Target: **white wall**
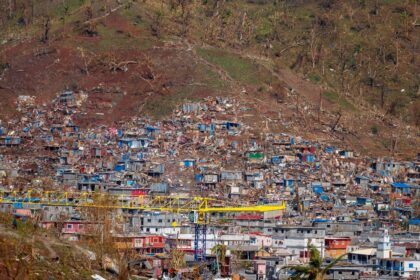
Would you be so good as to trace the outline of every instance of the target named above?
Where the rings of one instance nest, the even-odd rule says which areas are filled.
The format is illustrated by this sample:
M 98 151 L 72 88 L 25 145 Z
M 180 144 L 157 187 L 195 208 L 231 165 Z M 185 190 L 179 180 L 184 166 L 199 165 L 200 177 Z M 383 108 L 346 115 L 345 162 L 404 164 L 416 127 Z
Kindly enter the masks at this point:
M 412 260 L 413 261 L 408 260 L 406 261 L 404 261 L 403 265 L 405 273 L 406 272 L 415 272 L 417 271 L 420 275 L 420 261 Z M 409 267 L 411 263 L 412 265 L 413 263 L 413 267 L 411 268 Z
M 308 249 L 308 243 L 318 249 L 321 255 L 321 257 L 324 257 L 325 251 L 325 240 L 322 238 L 316 238 L 318 239 L 313 238 L 307 239 L 309 238 L 295 238 L 297 239 L 290 238 L 286 238 L 288 239 L 284 239 L 284 247 L 294 254 L 298 254 L 302 251 L 307 251 Z

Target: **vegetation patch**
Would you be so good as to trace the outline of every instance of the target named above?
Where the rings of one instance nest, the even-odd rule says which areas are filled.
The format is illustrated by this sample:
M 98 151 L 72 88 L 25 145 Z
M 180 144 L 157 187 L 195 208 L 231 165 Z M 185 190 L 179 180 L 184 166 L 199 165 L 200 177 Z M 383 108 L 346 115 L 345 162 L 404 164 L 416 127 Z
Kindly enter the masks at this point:
M 377 125 L 373 125 L 371 128 L 371 132 L 373 135 L 377 135 L 379 131 L 379 129 Z
M 85 4 L 85 1 L 83 0 L 63 0 L 60 5 L 53 6 L 52 13 L 54 15 L 60 17 L 65 17 L 69 15 L 79 8 Z M 40 9 L 42 8 L 40 7 L 39 7 Z
M 164 96 L 154 97 L 146 102 L 144 108 L 143 108 L 146 113 L 157 119 L 162 119 L 168 116 L 180 105 L 186 101 L 199 101 L 201 97 L 206 97 L 206 96 L 218 93 L 228 87 L 228 82 L 224 81 L 215 71 L 211 70 L 209 66 L 202 64 L 198 64 L 193 68 L 191 79 L 187 83 L 174 87 L 174 92 Z
M 227 86 L 227 82 L 221 79 L 221 78 L 218 73 L 212 70 L 208 66 L 203 64 L 200 64 L 195 67 L 194 75 L 193 73 L 194 81 L 199 81 L 199 84 L 201 84 L 205 87 L 211 90 L 217 91 L 225 89 Z
M 318 74 L 314 73 L 310 73 L 308 76 L 308 78 L 311 82 L 318 83 L 321 81 L 321 77 Z
M 323 93 L 324 98 L 328 100 L 329 102 L 337 104 L 344 109 L 353 110 L 353 111 L 356 110 L 355 106 L 344 98 L 342 97 L 338 94 L 334 92 L 330 91 L 327 91 Z
M 129 49 L 127 50 L 133 49 L 144 50 L 149 48 L 153 46 L 153 41 L 144 37 L 138 36 L 134 36 L 128 33 L 122 32 L 112 28 L 110 28 L 104 25 L 98 25 L 98 33 L 101 39 L 98 45 L 101 50 L 120 49 Z
M 175 108 L 191 97 L 192 93 L 192 90 L 186 90 L 177 94 L 171 94 L 166 96 L 162 96 L 157 98 L 154 98 L 146 102 L 144 108 L 144 112 L 156 119 L 163 119 L 171 114 Z
M 259 85 L 262 83 L 270 83 L 273 79 L 272 75 L 266 68 L 255 63 L 249 59 L 243 58 L 237 55 L 227 52 L 219 50 L 211 49 L 198 48 L 196 53 L 209 62 L 218 66 L 222 68 L 227 72 L 229 76 L 238 81 L 248 84 L 255 85 Z

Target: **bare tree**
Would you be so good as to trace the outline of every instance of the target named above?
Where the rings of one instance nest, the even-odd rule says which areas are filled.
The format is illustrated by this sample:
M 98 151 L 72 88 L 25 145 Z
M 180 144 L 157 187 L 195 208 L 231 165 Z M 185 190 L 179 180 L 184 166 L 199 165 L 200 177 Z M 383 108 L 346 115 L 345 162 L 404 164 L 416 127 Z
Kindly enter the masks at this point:
M 312 63 L 312 67 L 313 69 L 315 68 L 318 54 L 318 41 L 317 37 L 318 35 L 314 26 L 311 30 L 310 34 L 309 43 L 311 58 Z
M 163 12 L 161 11 L 159 11 L 155 13 L 155 14 L 150 25 L 151 31 L 153 36 L 155 36 L 159 38 L 161 35 L 161 31 L 163 19 Z
M 49 39 L 50 25 L 50 18 L 51 17 L 47 16 L 44 18 L 43 27 L 43 33 L 41 39 L 42 42 L 47 43 Z

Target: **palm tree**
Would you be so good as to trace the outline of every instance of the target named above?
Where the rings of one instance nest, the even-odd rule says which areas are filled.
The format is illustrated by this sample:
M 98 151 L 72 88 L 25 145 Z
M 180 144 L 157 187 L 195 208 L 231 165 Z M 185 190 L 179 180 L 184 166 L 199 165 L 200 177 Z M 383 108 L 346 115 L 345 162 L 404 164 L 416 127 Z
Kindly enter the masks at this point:
M 217 244 L 211 249 L 212 255 L 213 253 L 216 257 L 217 273 L 217 275 L 220 275 L 221 271 L 220 270 L 220 266 L 222 266 L 223 266 L 225 262 L 225 258 L 227 249 L 227 246 L 223 244 Z M 219 264 L 220 262 L 220 265 Z
M 211 249 L 212 253 L 213 254 L 214 254 L 219 262 L 223 265 L 225 261 L 226 252 L 227 250 L 227 246 L 223 244 L 217 244 Z
M 289 268 L 295 272 L 293 276 L 289 279 L 294 280 L 303 280 L 301 279 L 310 280 L 323 280 L 326 273 L 330 269 L 338 263 L 346 254 L 344 254 L 335 259 L 325 267 L 322 267 L 323 260 L 321 256 L 319 251 L 313 246 L 309 246 L 310 258 L 309 264 L 304 266 L 294 266 Z

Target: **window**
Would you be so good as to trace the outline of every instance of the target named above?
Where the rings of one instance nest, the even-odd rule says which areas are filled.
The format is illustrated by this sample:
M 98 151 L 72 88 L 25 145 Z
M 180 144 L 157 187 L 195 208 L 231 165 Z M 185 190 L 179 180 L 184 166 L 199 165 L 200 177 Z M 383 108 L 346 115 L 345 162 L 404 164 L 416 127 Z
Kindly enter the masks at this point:
M 163 221 L 164 220 L 160 219 L 159 218 L 158 223 L 162 223 Z
M 309 256 L 309 252 L 307 251 L 300 251 L 299 256 L 300 254 L 300 258 L 308 258 Z
M 148 221 L 150 224 L 151 220 L 152 219 L 147 219 L 147 223 Z
M 413 263 L 409 263 L 408 266 L 410 268 L 414 268 L 414 264 Z
M 72 229 L 72 227 L 73 229 L 72 224 L 67 224 L 67 229 Z

